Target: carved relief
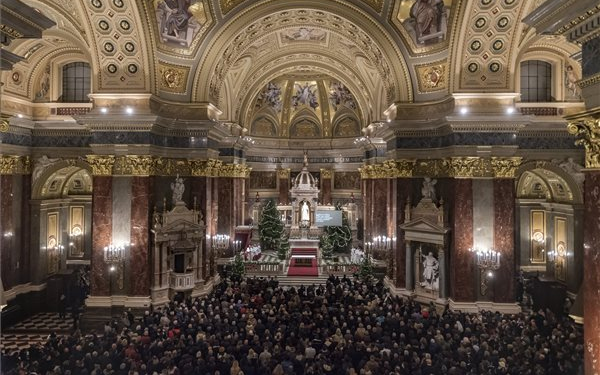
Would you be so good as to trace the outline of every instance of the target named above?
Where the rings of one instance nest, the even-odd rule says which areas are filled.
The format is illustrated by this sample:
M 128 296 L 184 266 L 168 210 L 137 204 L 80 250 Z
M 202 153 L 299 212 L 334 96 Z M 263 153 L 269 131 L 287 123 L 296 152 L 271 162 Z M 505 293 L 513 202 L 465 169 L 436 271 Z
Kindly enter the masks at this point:
M 140 156 L 128 155 L 126 156 L 121 156 L 116 158 L 113 169 L 113 174 L 117 175 L 149 176 L 152 172 L 154 159 L 150 156 Z
M 578 140 L 574 141 L 576 145 L 583 145 L 585 149 L 585 168 L 600 168 L 600 119 L 585 118 L 573 121 L 569 123 L 567 128 L 569 133 L 576 136 Z
M 445 59 L 444 62 L 424 65 L 416 66 L 419 89 L 420 92 L 430 92 L 447 89 L 447 65 Z
M 491 161 L 493 173 L 495 178 L 515 178 L 515 172 L 520 165 L 523 158 L 519 157 L 507 158 L 492 157 Z
M 189 67 L 179 66 L 165 63 L 161 63 L 159 67 L 159 72 L 160 76 L 159 87 L 160 90 L 172 92 L 177 93 L 185 93 L 186 89 L 186 85 L 188 77 L 189 71 Z
M 20 156 L 4 155 L 0 155 L 0 175 L 23 174 L 27 174 L 31 173 L 31 162 L 29 156 Z
M 112 175 L 112 171 L 115 160 L 115 156 L 109 155 L 87 155 L 86 159 L 88 163 L 92 168 L 92 174 L 95 176 L 108 176 Z

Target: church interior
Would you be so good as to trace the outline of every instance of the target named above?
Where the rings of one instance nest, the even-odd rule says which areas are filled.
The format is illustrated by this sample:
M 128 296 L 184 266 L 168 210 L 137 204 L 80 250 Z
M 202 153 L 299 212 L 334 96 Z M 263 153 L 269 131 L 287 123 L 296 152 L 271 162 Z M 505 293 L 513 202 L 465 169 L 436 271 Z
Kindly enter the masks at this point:
M 600 4 L 590 0 L 22 0 L 3 0 L 0 4 L 0 284 L 2 373 L 83 374 L 304 374 L 600 374 Z

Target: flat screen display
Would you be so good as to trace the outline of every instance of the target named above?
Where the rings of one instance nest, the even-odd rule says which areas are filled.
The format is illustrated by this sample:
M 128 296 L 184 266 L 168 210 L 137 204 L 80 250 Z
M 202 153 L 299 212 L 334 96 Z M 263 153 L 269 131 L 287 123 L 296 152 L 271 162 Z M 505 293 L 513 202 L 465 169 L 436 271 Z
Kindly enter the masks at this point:
M 317 210 L 316 213 L 316 218 L 315 223 L 317 227 L 334 226 L 342 226 L 342 211 L 338 210 L 325 210 L 321 211 Z

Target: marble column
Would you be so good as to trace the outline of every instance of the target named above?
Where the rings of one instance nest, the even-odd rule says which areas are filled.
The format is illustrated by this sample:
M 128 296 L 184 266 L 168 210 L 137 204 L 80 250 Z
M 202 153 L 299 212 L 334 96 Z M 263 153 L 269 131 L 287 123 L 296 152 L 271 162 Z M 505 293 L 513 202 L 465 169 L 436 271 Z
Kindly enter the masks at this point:
M 218 195 L 218 216 L 219 218 L 216 230 L 218 234 L 223 234 L 233 236 L 233 226 L 237 223 L 234 223 L 234 208 L 235 204 L 234 199 L 234 179 L 231 177 L 220 177 L 218 180 L 219 187 L 217 191 Z
M 130 294 L 134 296 L 148 296 L 150 293 L 150 277 L 149 240 L 149 223 L 152 207 L 150 207 L 150 203 L 153 199 L 152 195 L 153 185 L 152 177 L 143 177 L 133 176 L 131 184 L 131 219 L 130 240 L 131 245 L 129 249 L 130 257 L 130 271 L 133 276 L 130 280 Z
M 443 299 L 448 298 L 447 283 L 447 264 L 445 250 L 444 252 L 445 245 L 438 245 L 438 249 L 439 271 L 439 297 Z
M 112 234 L 112 176 L 93 176 L 92 206 L 92 219 L 93 223 L 92 232 L 91 280 L 91 296 L 106 296 L 110 294 L 110 277 L 107 265 L 104 260 L 104 247 L 111 242 Z
M 331 196 L 332 190 L 332 171 L 329 169 L 322 169 L 320 174 L 321 178 L 321 200 L 320 204 L 325 205 L 332 204 L 332 200 Z
M 500 268 L 494 274 L 494 279 L 492 280 L 494 293 L 494 302 L 501 303 L 514 303 L 516 299 L 515 292 L 515 218 L 515 194 L 514 179 L 506 178 L 502 179 L 494 179 L 494 249 L 501 254 L 500 261 Z
M 474 275 L 475 277 L 475 266 L 473 260 L 473 255 L 469 250 L 473 245 L 473 188 L 471 179 L 454 179 L 451 183 L 452 196 L 454 197 L 453 208 L 453 223 L 452 227 L 453 233 L 453 243 L 451 248 L 450 261 L 450 286 L 449 297 L 453 300 L 459 302 L 474 302 L 476 299 Z
M 406 240 L 408 241 L 404 241 L 405 245 L 405 288 L 410 291 L 414 290 L 415 285 L 414 282 L 414 262 L 412 262 L 413 256 L 414 256 L 411 244 L 411 241 Z
M 18 231 L 21 235 L 21 253 L 19 269 L 20 273 L 20 283 L 23 284 L 32 281 L 30 262 L 31 258 L 31 244 L 32 240 L 31 223 L 31 211 L 30 207 L 31 193 L 31 174 L 21 175 L 21 184 L 22 188 L 20 190 L 22 194 L 20 204 L 21 225 Z
M 373 184 L 371 202 L 372 202 L 371 211 L 371 236 L 373 237 L 381 235 L 388 235 L 387 221 L 388 217 L 387 214 L 388 204 L 387 200 L 388 192 L 388 179 L 374 179 Z M 366 240 L 371 240 L 371 237 Z
M 278 184 L 277 182 L 278 192 L 278 201 L 280 204 L 287 205 L 289 204 L 290 176 L 290 169 L 278 169 L 277 172 Z
M 584 346 L 585 350 L 584 359 L 586 374 L 595 374 L 600 373 L 600 170 L 591 170 L 586 173 L 584 192 L 584 273 L 583 284 Z
M 210 181 L 213 178 L 205 177 L 191 177 L 190 180 L 192 197 L 196 198 L 197 207 L 203 214 L 205 225 L 206 225 L 204 241 L 202 247 L 200 268 L 202 276 L 206 279 L 208 267 L 207 262 L 208 246 L 210 246 L 211 241 L 206 239 L 208 235 L 211 236 L 210 227 L 212 222 L 211 215 L 212 202 L 211 195 Z
M 370 241 L 371 237 L 372 217 L 372 199 L 373 179 L 363 179 L 362 182 L 363 208 L 363 241 L 366 242 Z

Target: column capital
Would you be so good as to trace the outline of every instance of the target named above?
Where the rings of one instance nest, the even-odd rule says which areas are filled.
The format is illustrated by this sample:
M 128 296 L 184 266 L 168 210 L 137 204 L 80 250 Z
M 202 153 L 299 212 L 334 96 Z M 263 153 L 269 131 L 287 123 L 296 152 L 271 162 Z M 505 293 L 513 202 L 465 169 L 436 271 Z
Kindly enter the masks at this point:
M 115 160 L 115 156 L 111 155 L 87 155 L 86 160 L 92 168 L 92 174 L 95 176 L 111 176 L 113 171 L 113 167 Z
M 600 108 L 597 108 L 591 111 L 588 111 L 579 115 L 567 117 L 568 122 L 567 129 L 570 134 L 574 135 L 578 138 L 575 142 L 576 145 L 583 145 L 585 149 L 585 167 L 589 169 L 600 169 Z
M 31 174 L 31 161 L 29 156 L 5 155 L 0 155 L 0 175 L 25 174 Z

